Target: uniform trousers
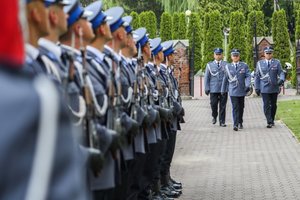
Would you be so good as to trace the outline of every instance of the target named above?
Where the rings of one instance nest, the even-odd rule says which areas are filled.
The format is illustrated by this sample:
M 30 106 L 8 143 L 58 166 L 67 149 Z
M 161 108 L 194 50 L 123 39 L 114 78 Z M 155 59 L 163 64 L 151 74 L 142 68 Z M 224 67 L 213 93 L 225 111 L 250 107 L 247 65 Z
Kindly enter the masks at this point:
M 233 116 L 234 126 L 238 126 L 238 124 L 242 124 L 243 122 L 244 105 L 245 97 L 243 96 L 230 96 L 232 104 L 232 112 Z
M 163 179 L 162 180 L 162 184 L 167 184 L 164 179 L 167 175 L 169 178 L 171 164 L 173 157 L 175 149 L 176 141 L 177 131 L 171 130 L 169 133 L 169 138 L 166 142 L 164 150 L 162 162 L 161 167 L 161 174 Z
M 262 93 L 263 104 L 264 113 L 266 117 L 267 121 L 268 124 L 273 123 L 274 123 L 274 120 L 277 108 L 277 101 L 278 93 Z
M 112 200 L 113 198 L 114 193 L 114 189 L 108 189 L 106 190 L 99 190 L 93 191 L 93 199 L 96 200 Z
M 219 108 L 219 122 L 221 123 L 225 123 L 226 111 L 226 107 L 228 95 L 227 93 L 223 95 L 220 94 L 222 93 L 210 93 L 210 103 L 212 111 L 212 116 L 213 118 L 217 118 L 218 114 L 218 106 Z
M 139 192 L 140 194 L 143 190 L 143 185 L 141 177 L 142 177 L 145 163 L 146 159 L 146 154 L 140 153 L 136 153 L 135 158 L 131 163 L 129 167 L 130 167 L 129 175 L 129 182 L 130 186 L 128 186 L 129 188 L 127 192 L 126 198 L 123 199 L 130 200 L 137 200 L 138 198 Z

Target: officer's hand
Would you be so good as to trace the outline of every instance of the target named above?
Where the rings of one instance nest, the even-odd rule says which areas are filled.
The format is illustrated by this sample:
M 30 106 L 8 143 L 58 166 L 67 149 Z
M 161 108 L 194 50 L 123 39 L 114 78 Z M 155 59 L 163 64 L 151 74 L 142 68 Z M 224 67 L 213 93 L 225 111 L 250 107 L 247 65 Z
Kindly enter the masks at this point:
M 261 93 L 259 89 L 256 89 L 255 91 L 258 97 L 259 95 L 260 97 L 260 93 Z
M 250 91 L 250 87 L 246 87 L 245 90 L 246 94 L 247 93 Z
M 140 127 L 137 121 L 136 121 L 132 119 L 131 123 L 132 125 L 129 131 L 130 135 L 130 137 L 134 138 L 139 132 L 139 127 Z
M 205 94 L 208 96 L 210 92 L 210 90 L 205 90 Z
M 89 157 L 88 162 L 89 160 L 89 166 L 93 173 L 95 177 L 99 176 L 100 173 L 103 167 L 105 159 L 104 160 L 104 156 L 100 150 L 92 148 L 90 148 L 88 149 L 89 153 Z
M 284 83 L 284 81 L 280 79 L 278 82 L 278 86 L 282 86 Z

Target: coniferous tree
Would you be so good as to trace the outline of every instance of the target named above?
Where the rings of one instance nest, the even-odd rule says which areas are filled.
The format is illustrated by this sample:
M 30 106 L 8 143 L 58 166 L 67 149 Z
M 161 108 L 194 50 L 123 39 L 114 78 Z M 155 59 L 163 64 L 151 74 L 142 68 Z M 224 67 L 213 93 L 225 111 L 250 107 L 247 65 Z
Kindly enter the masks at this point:
M 148 11 L 147 13 L 148 17 L 148 21 L 149 23 L 147 28 L 149 35 L 150 38 L 154 38 L 158 35 L 156 34 L 157 32 L 157 22 L 155 13 L 152 11 Z
M 164 12 L 161 17 L 160 30 L 160 37 L 162 40 L 163 41 L 171 40 L 172 38 L 172 18 L 170 14 L 166 12 Z
M 280 60 L 282 65 L 283 67 L 285 63 L 286 62 L 290 62 L 290 56 L 289 41 L 290 39 L 288 31 L 286 18 L 285 11 L 283 10 L 278 10 L 280 11 L 276 11 L 273 13 L 272 22 L 272 35 L 274 43 L 274 57 Z
M 186 22 L 185 15 L 184 13 L 179 13 L 179 24 L 178 33 L 179 39 L 186 39 L 187 26 Z
M 203 53 L 204 55 L 203 60 L 203 64 L 205 64 L 212 60 L 213 60 L 213 49 L 216 48 L 222 48 L 223 39 L 222 26 L 222 19 L 221 15 L 219 11 L 214 11 L 210 13 L 209 13 L 207 18 L 208 22 L 207 26 L 208 25 L 206 33 L 204 37 L 204 49 Z
M 189 40 L 190 56 L 192 55 L 193 45 L 193 41 L 195 46 L 194 51 L 194 63 L 195 71 L 193 72 L 196 72 L 201 69 L 205 69 L 203 68 L 206 67 L 201 65 L 202 55 L 201 50 L 202 42 L 201 38 L 200 21 L 199 17 L 197 13 L 192 13 L 189 20 L 188 31 L 187 36 Z
M 135 29 L 136 29 L 140 27 L 139 22 L 139 16 L 137 12 L 132 11 L 130 14 L 131 17 L 132 15 L 133 20 L 132 18 L 132 23 L 131 24 L 134 30 Z
M 244 60 L 246 56 L 245 49 L 246 40 L 245 33 L 245 18 L 242 12 L 238 11 L 234 12 L 233 11 L 230 15 L 230 25 L 229 44 L 229 49 L 228 47 L 229 52 L 233 49 L 234 48 L 236 48 L 240 50 L 241 54 L 241 60 Z M 231 61 L 230 54 L 231 53 L 228 53 L 228 61 Z
M 179 15 L 176 11 L 174 14 L 173 12 L 172 25 L 173 23 L 172 28 L 172 38 L 173 40 L 180 39 L 179 34 Z
M 265 36 L 265 32 L 266 28 L 264 24 L 264 15 L 262 11 L 253 11 L 249 13 L 247 23 L 247 36 L 246 57 L 245 61 L 249 66 L 251 70 L 254 70 L 255 66 L 254 61 L 254 45 L 253 41 L 254 35 L 254 22 L 256 22 L 256 36 L 259 37 Z

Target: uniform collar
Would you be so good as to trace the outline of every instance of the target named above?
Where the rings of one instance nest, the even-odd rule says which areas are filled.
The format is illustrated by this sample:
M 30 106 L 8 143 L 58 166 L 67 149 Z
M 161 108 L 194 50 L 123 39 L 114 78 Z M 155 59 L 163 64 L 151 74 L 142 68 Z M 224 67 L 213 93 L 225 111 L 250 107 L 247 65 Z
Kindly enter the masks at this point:
M 216 65 L 218 62 L 219 64 L 223 61 L 221 60 L 219 61 L 215 60 Z
M 149 65 L 154 66 L 154 63 L 149 61 L 148 64 Z
M 39 54 L 39 50 L 35 47 L 28 43 L 26 43 L 25 46 L 25 50 L 27 55 L 28 55 L 33 59 L 37 59 L 37 58 Z
M 62 52 L 61 47 L 57 46 L 56 44 L 49 40 L 44 38 L 40 38 L 38 42 L 39 46 L 40 46 L 46 49 L 51 52 L 60 60 Z
M 113 50 L 110 46 L 106 45 L 105 44 L 105 49 L 106 47 L 108 51 L 109 50 L 118 60 L 119 61 L 121 61 L 121 56 Z
M 81 54 L 81 52 L 79 50 L 67 45 L 61 44 L 60 44 L 62 48 L 67 49 L 65 50 L 71 51 L 77 55 L 80 56 Z
M 271 63 L 273 59 L 267 60 L 266 58 L 265 61 L 266 63 L 269 62 Z
M 167 70 L 167 66 L 165 64 L 161 63 L 160 67 L 161 65 L 161 69 L 162 69 L 166 71 Z
M 92 46 L 87 46 L 87 50 L 91 52 L 101 59 L 103 62 L 105 54 L 100 51 L 94 47 Z

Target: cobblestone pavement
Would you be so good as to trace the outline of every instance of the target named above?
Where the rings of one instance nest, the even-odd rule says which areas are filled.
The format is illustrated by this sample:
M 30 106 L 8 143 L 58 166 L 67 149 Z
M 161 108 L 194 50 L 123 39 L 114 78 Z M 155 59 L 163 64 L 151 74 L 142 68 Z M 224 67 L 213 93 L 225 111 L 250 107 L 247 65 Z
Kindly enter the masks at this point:
M 186 112 L 185 123 L 182 127 L 183 131 L 179 132 L 177 139 L 177 144 L 172 166 L 172 174 L 175 179 L 181 181 L 184 187 L 183 194 L 179 200 L 241 200 L 245 199 L 258 200 L 296 200 L 300 199 L 300 148 L 299 144 L 290 132 L 286 126 L 279 121 L 275 122 L 276 126 L 271 129 L 267 129 L 265 120 L 262 109 L 262 102 L 260 98 L 246 98 L 244 118 L 244 129 L 235 133 L 232 129 L 231 103 L 228 99 L 227 108 L 227 127 L 224 128 L 211 123 L 211 115 L 209 99 L 206 97 L 199 100 L 188 100 L 184 101 L 184 105 Z

